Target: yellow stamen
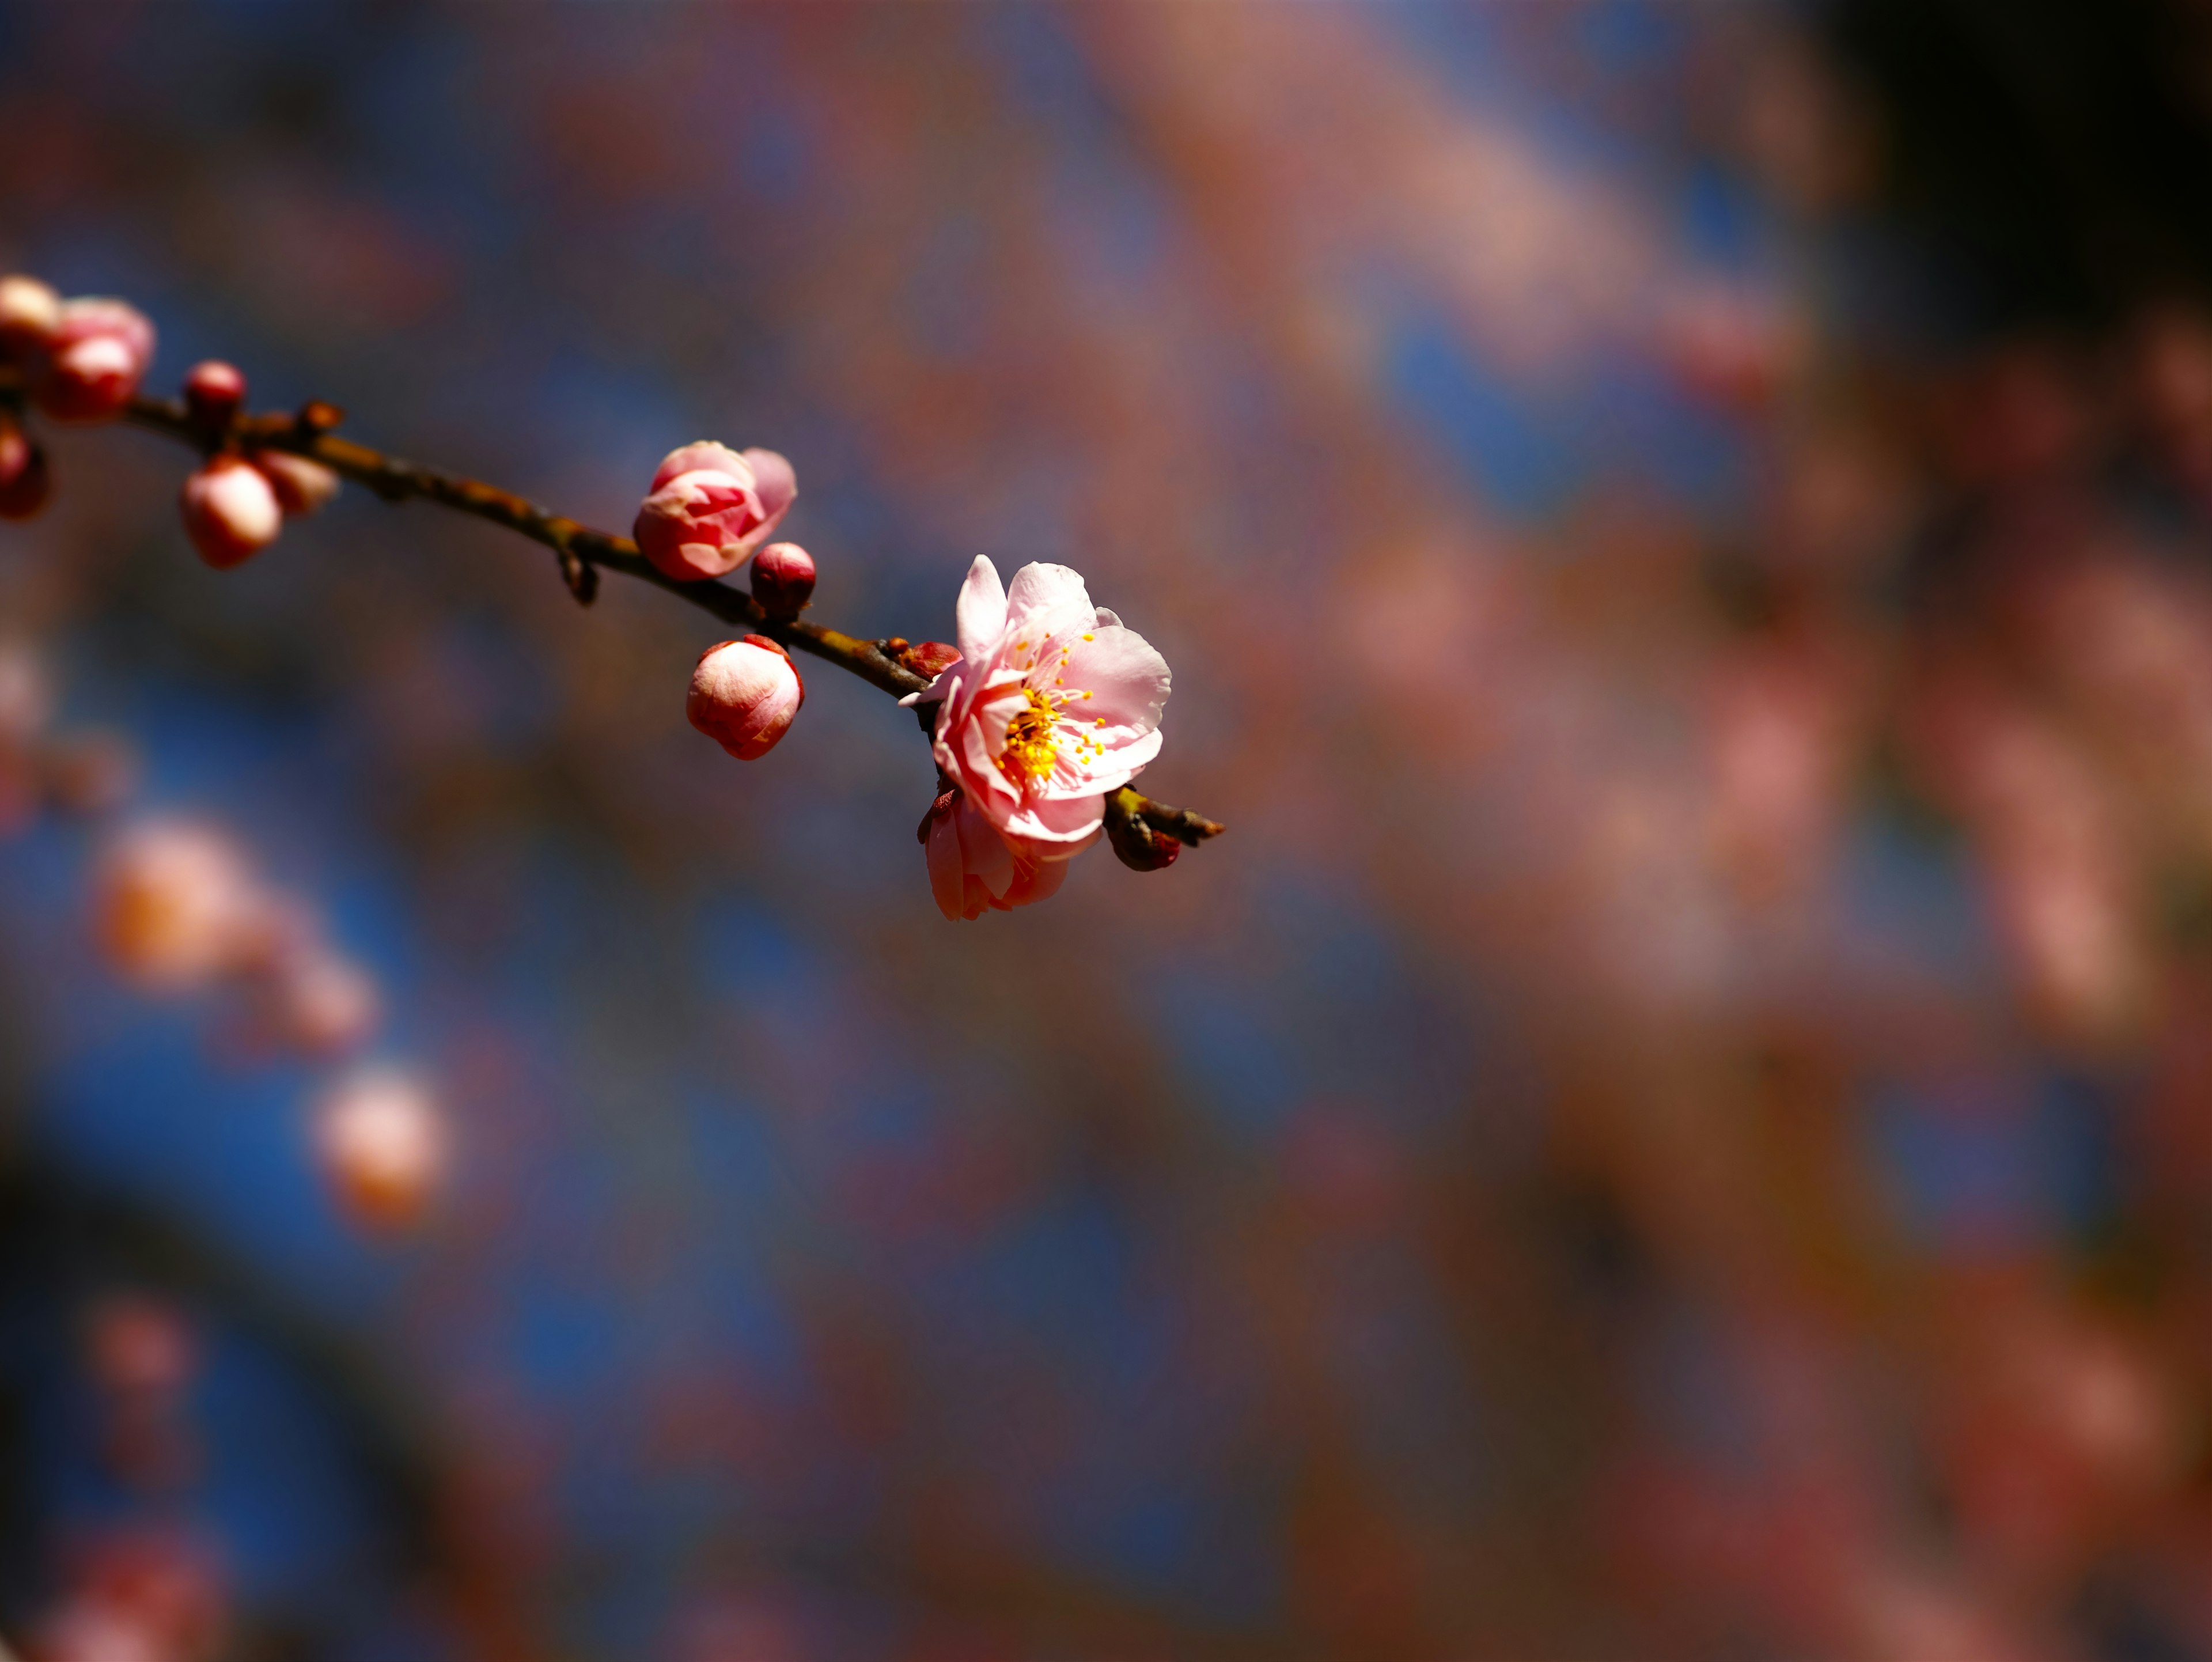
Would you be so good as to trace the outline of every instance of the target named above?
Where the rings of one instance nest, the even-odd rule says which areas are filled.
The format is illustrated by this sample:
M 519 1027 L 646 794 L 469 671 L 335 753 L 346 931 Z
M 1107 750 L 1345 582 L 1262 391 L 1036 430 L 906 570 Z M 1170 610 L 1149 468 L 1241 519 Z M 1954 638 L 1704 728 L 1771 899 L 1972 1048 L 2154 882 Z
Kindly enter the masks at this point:
M 1056 715 L 1048 697 L 1032 689 L 1023 689 L 1028 707 L 1016 713 L 1008 722 L 1005 743 L 996 765 L 1018 788 L 1039 782 L 1052 775 L 1059 757 L 1052 732 Z

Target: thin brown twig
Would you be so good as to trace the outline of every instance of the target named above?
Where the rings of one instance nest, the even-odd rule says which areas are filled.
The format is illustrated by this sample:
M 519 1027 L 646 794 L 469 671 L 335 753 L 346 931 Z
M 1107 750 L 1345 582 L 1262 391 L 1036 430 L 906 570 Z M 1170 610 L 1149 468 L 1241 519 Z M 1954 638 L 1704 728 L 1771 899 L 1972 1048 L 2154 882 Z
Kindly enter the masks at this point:
M 772 618 L 751 596 L 725 582 L 672 580 L 644 558 L 633 540 L 596 530 L 482 481 L 394 458 L 336 434 L 343 413 L 326 402 L 311 402 L 296 413 L 235 414 L 223 428 L 212 431 L 191 416 L 182 401 L 140 393 L 130 401 L 125 420 L 200 448 L 274 449 L 311 459 L 392 502 L 423 500 L 490 521 L 538 541 L 553 551 L 572 594 L 587 605 L 596 593 L 598 571 L 611 570 L 644 581 L 702 607 L 723 622 L 833 663 L 898 698 L 924 688 L 930 679 L 908 666 L 903 639 L 866 640 L 807 620 Z M 1127 864 L 1152 870 L 1173 861 L 1167 843 L 1195 845 L 1224 829 L 1220 824 L 1123 788 L 1108 798 L 1110 842 Z M 0 398 L 21 401 L 21 376 L 0 367 Z

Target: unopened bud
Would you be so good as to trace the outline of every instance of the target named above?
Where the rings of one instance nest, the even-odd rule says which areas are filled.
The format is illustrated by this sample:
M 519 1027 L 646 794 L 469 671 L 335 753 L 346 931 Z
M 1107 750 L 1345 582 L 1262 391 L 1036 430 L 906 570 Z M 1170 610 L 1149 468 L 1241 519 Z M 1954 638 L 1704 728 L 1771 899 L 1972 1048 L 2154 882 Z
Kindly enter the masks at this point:
M 0 356 L 22 359 L 51 337 L 61 320 L 62 302 L 59 295 L 47 284 L 28 277 L 13 275 L 0 278 Z
M 775 746 L 789 728 L 804 700 L 804 685 L 787 654 L 779 644 L 763 636 L 750 634 L 740 641 L 722 642 L 703 652 L 695 669 L 685 710 L 690 723 L 740 760 L 757 759 Z
M 180 989 L 207 983 L 235 969 L 251 948 L 263 902 L 237 851 L 228 841 L 212 831 L 188 823 L 155 820 L 135 827 L 110 845 L 99 865 L 94 893 L 97 933 L 112 961 L 125 976 L 157 989 Z
M 356 1049 L 374 1036 L 381 1015 L 381 1001 L 375 980 L 356 965 L 326 948 L 293 955 L 273 966 L 260 992 L 260 1014 L 268 1039 L 288 1049 L 313 1055 L 335 1055 Z
M 337 495 L 341 486 L 340 476 L 323 464 L 288 452 L 266 450 L 253 452 L 252 464 L 266 476 L 286 516 L 301 516 L 313 513 Z
M 64 302 L 58 322 L 45 340 L 34 375 L 34 393 L 40 408 L 58 421 L 91 422 L 112 419 L 119 415 L 135 393 L 152 358 L 155 346 L 154 328 L 141 313 L 120 301 L 82 298 Z
M 671 452 L 657 469 L 634 526 L 634 537 L 645 557 L 665 575 L 682 581 L 723 575 L 744 562 L 763 543 L 796 497 L 795 478 L 788 462 L 777 453 L 756 448 L 738 454 L 719 443 L 701 441 Z
M 4 411 L 0 411 L 0 519 L 25 520 L 42 508 L 51 494 L 51 478 L 44 453 L 33 442 L 20 423 Z
M 220 569 L 236 566 L 273 541 L 282 528 L 283 513 L 270 480 L 254 466 L 232 455 L 216 455 L 187 478 L 180 500 L 186 532 L 205 563 Z
M 961 660 L 962 654 L 957 647 L 944 642 L 925 641 L 910 645 L 903 654 L 903 661 L 919 673 L 933 679 Z
M 247 389 L 246 378 L 235 367 L 222 361 L 208 360 L 195 366 L 186 376 L 184 385 L 185 401 L 194 421 L 212 430 L 225 428 L 244 403 Z
M 442 1116 L 422 1083 L 403 1073 L 381 1068 L 360 1070 L 338 1084 L 318 1108 L 312 1134 L 319 1162 L 342 1208 L 359 1223 L 380 1227 L 403 1227 L 418 1220 L 442 1180 L 448 1161 L 447 1134 Z
M 813 559 L 799 545 L 777 542 L 766 547 L 755 557 L 749 570 L 751 594 L 772 618 L 787 619 L 793 618 L 808 604 L 816 584 L 816 568 Z

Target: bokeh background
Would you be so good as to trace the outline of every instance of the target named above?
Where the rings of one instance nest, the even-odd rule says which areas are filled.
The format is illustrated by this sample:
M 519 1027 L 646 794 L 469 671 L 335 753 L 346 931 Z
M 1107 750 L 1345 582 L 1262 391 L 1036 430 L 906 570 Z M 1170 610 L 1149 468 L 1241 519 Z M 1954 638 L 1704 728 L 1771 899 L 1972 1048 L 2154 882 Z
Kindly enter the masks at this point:
M 682 719 L 704 614 L 620 581 L 582 612 L 533 544 L 357 490 L 235 573 L 194 561 L 173 508 L 186 454 L 125 429 L 55 435 L 56 506 L 0 533 L 0 630 L 17 718 L 0 889 L 0 1633 L 51 1662 L 448 1659 L 2027 1659 L 2212 1658 L 2212 15 L 2191 0 L 1830 0 L 1830 3 L 306 4 L 0 0 L 0 266 L 139 303 L 162 330 L 158 387 L 210 354 L 245 367 L 261 406 L 333 399 L 362 440 L 483 477 L 619 531 L 664 451 L 702 435 L 789 454 L 823 618 L 866 635 L 945 636 L 967 562 L 1066 561 L 1175 667 L 1166 749 L 1144 784 L 1232 828 L 1160 875 L 1088 855 L 1052 903 L 957 926 L 936 915 L 913 833 L 933 773 L 907 717 L 827 668 L 774 756 L 736 764 Z M 282 1043 L 232 989 L 149 990 L 118 964 L 102 863 L 148 819 L 219 837 L 377 988 L 382 1015 L 361 1058 Z M 317 1110 L 364 1059 L 417 1081 L 447 1136 L 410 1216 L 367 1216 L 316 1144 Z

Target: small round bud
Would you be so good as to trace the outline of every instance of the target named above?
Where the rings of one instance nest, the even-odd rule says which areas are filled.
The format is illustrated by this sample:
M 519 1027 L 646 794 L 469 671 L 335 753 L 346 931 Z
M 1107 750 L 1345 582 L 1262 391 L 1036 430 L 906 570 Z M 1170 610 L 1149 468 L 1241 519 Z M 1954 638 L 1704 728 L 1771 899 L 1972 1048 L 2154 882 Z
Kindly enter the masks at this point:
M 808 603 L 816 584 L 816 569 L 813 559 L 799 545 L 778 542 L 767 546 L 756 556 L 749 569 L 751 594 L 772 618 L 793 618 Z
M 246 400 L 247 387 L 243 373 L 227 362 L 210 359 L 197 365 L 186 375 L 183 387 L 186 405 L 194 420 L 207 428 L 219 429 L 227 426 Z
M 0 356 L 22 358 L 46 342 L 58 327 L 62 314 L 62 299 L 51 286 L 29 277 L 13 275 L 0 278 Z
M 0 411 L 0 519 L 20 520 L 28 518 L 42 508 L 51 494 L 51 479 L 44 453 L 33 443 L 21 424 L 4 411 Z
M 763 636 L 750 634 L 740 641 L 722 642 L 703 652 L 695 669 L 685 710 L 690 723 L 740 760 L 757 759 L 773 747 L 789 728 L 804 700 L 804 686 L 794 665 L 781 645 Z
M 301 516 L 312 514 L 337 496 L 341 487 L 341 477 L 323 464 L 286 452 L 266 450 L 254 452 L 251 461 L 268 479 L 286 516 Z
M 423 1085 L 406 1074 L 383 1067 L 358 1071 L 342 1081 L 323 1099 L 316 1112 L 312 1134 L 317 1159 L 341 1207 L 358 1222 L 371 1227 L 402 1227 L 419 1219 L 441 1184 L 449 1162 L 447 1131 L 442 1116 Z
M 236 566 L 273 541 L 282 528 L 283 514 L 276 495 L 267 476 L 254 466 L 234 456 L 218 454 L 188 477 L 180 500 L 185 527 L 204 562 L 219 569 Z
M 58 320 L 34 356 L 42 361 L 33 366 L 33 392 L 41 410 L 58 421 L 91 422 L 112 419 L 119 415 L 137 389 L 154 355 L 155 336 L 151 324 L 134 308 L 117 300 L 80 299 L 63 302 Z

